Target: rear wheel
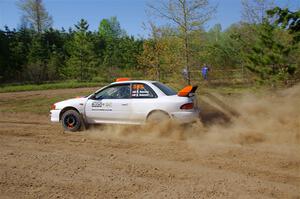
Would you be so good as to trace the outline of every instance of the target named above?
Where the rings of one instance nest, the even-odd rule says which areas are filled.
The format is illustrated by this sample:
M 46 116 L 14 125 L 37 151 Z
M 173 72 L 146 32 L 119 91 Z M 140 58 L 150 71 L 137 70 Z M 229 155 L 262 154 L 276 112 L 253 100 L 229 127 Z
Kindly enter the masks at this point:
M 70 131 L 74 132 L 80 130 L 82 123 L 80 115 L 77 111 L 73 110 L 69 110 L 64 113 L 63 112 L 62 119 L 61 118 L 63 127 L 66 131 Z
M 170 120 L 170 118 L 168 114 L 162 111 L 155 111 L 151 113 L 150 114 L 147 118 L 147 122 L 150 123 L 160 123 L 165 122 Z

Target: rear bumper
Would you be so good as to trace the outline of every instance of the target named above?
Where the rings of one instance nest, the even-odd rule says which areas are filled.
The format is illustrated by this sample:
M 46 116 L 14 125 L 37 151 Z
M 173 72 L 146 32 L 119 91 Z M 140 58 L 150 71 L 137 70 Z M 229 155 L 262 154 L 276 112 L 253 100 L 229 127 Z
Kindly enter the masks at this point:
M 185 123 L 194 122 L 198 120 L 199 120 L 199 116 L 200 110 L 198 109 L 193 110 L 195 111 L 185 111 L 175 112 L 171 113 L 172 119 L 173 119 L 178 122 L 181 123 Z
M 60 120 L 59 119 L 60 111 L 62 110 L 51 110 L 50 113 L 50 118 L 51 122 L 59 122 Z

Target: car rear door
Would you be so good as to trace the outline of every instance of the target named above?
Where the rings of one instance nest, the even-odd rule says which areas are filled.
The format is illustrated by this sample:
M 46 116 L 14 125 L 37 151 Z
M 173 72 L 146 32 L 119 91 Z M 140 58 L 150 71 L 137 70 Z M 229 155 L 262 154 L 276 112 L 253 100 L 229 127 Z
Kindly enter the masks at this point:
M 151 87 L 146 84 L 142 83 L 132 83 L 131 90 L 131 96 L 132 100 L 131 101 L 133 114 L 131 116 L 131 120 L 136 122 L 141 123 L 145 121 L 148 113 L 152 110 L 154 110 L 157 105 L 158 101 L 157 95 L 153 90 Z

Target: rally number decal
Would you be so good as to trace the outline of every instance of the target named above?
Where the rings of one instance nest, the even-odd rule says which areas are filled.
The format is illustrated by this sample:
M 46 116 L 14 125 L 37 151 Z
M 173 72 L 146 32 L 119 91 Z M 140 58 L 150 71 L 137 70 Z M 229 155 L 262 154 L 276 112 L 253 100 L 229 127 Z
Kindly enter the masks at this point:
M 144 88 L 146 87 L 142 84 L 133 84 L 132 89 L 132 91 L 131 96 L 134 97 L 149 97 L 151 95 L 149 91 Z

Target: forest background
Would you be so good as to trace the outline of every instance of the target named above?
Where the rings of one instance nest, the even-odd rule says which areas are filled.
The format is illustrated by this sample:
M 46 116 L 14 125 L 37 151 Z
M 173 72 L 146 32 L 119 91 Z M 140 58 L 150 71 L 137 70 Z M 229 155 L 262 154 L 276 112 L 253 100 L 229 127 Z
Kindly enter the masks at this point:
M 5 28 L 0 30 L 0 84 L 2 88 L 11 85 L 43 84 L 73 82 L 69 85 L 94 85 L 112 82 L 118 77 L 129 77 L 133 79 L 149 79 L 161 81 L 178 87 L 183 84 L 204 84 L 212 86 L 227 85 L 253 85 L 288 86 L 299 82 L 300 76 L 300 10 L 293 10 L 277 7 L 272 0 L 242 0 L 243 9 L 242 14 L 242 20 L 223 30 L 220 24 L 216 24 L 213 28 L 205 31 L 204 26 L 216 12 L 216 5 L 211 4 L 210 0 L 163 0 L 148 4 L 146 9 L 149 16 L 149 21 L 145 22 L 144 27 L 149 30 L 150 34 L 147 38 L 137 38 L 127 34 L 118 20 L 115 16 L 99 20 L 99 26 L 97 31 L 90 31 L 88 21 L 83 19 L 67 30 L 53 28 L 53 20 L 42 0 L 22 0 L 15 3 L 23 14 L 20 27 L 15 29 Z M 201 77 L 201 68 L 204 64 L 210 67 L 208 84 Z M 154 17 L 164 18 L 167 23 L 162 25 L 155 24 Z M 187 72 L 186 79 L 182 73 L 184 68 Z

